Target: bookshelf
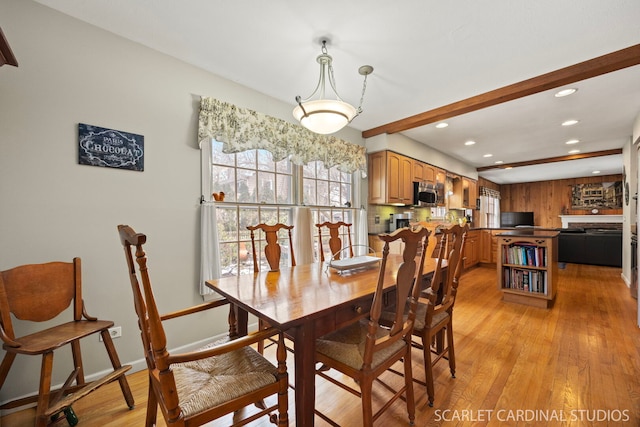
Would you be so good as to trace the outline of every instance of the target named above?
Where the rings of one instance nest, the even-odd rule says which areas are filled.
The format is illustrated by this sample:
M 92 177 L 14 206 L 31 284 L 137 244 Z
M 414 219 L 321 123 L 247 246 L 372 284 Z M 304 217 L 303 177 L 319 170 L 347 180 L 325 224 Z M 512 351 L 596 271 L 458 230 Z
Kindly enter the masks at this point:
M 549 308 L 553 305 L 557 288 L 558 264 L 557 260 L 558 248 L 558 236 L 559 232 L 555 231 L 530 228 L 505 232 L 498 234 L 497 272 L 498 288 L 503 292 L 503 301 L 525 304 L 543 308 Z

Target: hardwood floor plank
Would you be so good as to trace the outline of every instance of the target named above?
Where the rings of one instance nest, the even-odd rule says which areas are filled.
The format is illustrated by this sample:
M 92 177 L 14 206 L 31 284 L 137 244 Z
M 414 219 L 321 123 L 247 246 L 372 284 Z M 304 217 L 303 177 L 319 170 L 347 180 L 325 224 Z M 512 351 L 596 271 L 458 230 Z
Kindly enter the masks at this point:
M 556 302 L 550 310 L 503 302 L 495 281 L 496 267 L 477 267 L 463 275 L 454 312 L 454 327 L 456 358 L 456 378 L 451 378 L 447 361 L 440 361 L 434 369 L 436 399 L 433 408 L 428 407 L 425 387 L 414 384 L 416 403 L 416 426 L 594 426 L 640 426 L 640 330 L 636 324 L 636 300 L 631 297 L 618 268 L 568 264 L 565 269 L 560 269 Z M 128 376 L 136 402 L 135 410 L 127 409 L 117 384 L 111 384 L 75 404 L 74 408 L 80 420 L 79 426 L 143 426 L 146 408 L 147 379 L 144 370 Z M 362 425 L 359 399 L 317 377 L 317 406 L 345 427 Z M 34 409 L 27 409 L 0 417 L 1 427 L 33 426 Z M 398 401 L 376 423 L 381 426 L 407 425 L 404 402 Z M 413 350 L 414 376 L 424 379 L 421 351 Z M 389 373 L 384 378 L 392 386 L 400 384 L 402 378 Z M 289 415 L 293 426 L 295 418 L 293 396 L 291 391 Z M 261 427 L 272 426 L 263 418 L 251 425 Z M 230 417 L 208 426 L 228 425 Z M 328 426 L 326 422 L 316 416 L 316 426 Z M 387 392 L 380 388 L 374 394 L 380 398 Z M 289 371 L 293 377 L 293 360 L 289 359 Z M 598 420 L 604 414 L 610 422 Z M 526 416 L 537 417 L 527 421 Z M 161 419 L 157 425 L 165 426 Z

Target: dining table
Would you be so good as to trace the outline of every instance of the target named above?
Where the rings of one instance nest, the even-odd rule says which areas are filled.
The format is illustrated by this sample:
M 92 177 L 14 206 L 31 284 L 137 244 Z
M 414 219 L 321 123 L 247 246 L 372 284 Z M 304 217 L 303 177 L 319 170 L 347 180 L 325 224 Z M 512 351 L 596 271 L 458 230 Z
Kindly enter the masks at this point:
M 231 335 L 245 335 L 248 331 L 248 313 L 252 314 L 285 333 L 288 338 L 293 341 L 294 368 L 295 412 L 296 427 L 313 426 L 315 415 L 315 341 L 320 337 L 367 316 L 371 307 L 378 280 L 380 263 L 369 260 L 358 268 L 333 268 L 329 262 L 305 264 L 289 267 L 282 267 L 277 271 L 262 271 L 251 274 L 224 277 L 207 281 L 206 285 L 227 299 L 231 304 L 232 309 L 229 318 L 229 330 Z M 403 259 L 400 255 L 389 254 L 383 280 L 384 295 L 382 304 L 395 305 L 395 294 L 396 272 Z M 428 284 L 436 265 L 436 259 L 427 257 L 423 269 L 423 283 Z

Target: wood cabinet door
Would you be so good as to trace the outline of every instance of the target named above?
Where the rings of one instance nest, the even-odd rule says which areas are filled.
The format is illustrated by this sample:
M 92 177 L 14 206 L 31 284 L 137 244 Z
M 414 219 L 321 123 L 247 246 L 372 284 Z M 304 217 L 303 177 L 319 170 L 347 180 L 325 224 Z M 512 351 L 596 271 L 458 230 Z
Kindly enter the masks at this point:
M 402 185 L 403 178 L 402 174 L 403 162 L 402 160 L 404 157 L 394 153 L 389 152 L 387 155 L 387 202 L 392 203 L 400 203 L 404 189 Z
M 387 173 L 387 167 L 386 152 L 383 151 L 370 154 L 368 158 L 368 172 L 369 204 L 382 204 L 386 203 Z
M 439 206 L 445 206 L 445 192 L 446 176 L 447 174 L 445 170 L 436 168 L 435 170 L 436 182 L 436 192 L 437 190 L 436 204 Z

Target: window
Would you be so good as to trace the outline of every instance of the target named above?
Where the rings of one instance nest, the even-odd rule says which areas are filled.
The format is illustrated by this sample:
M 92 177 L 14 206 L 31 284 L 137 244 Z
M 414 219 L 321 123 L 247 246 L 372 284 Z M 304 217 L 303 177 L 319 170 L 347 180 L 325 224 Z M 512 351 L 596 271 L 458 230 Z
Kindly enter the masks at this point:
M 303 204 L 311 207 L 313 224 L 327 221 L 353 223 L 354 219 L 353 198 L 353 174 L 341 172 L 336 168 L 327 169 L 321 161 L 311 162 L 304 166 L 293 165 L 289 160 L 274 162 L 271 153 L 265 150 L 254 149 L 238 153 L 226 154 L 222 152 L 222 142 L 212 141 L 211 188 L 216 192 L 225 192 L 224 202 L 217 205 L 217 222 L 221 276 L 253 273 L 253 260 L 250 233 L 246 226 L 261 223 L 273 224 L 278 223 L 293 224 L 292 208 L 301 198 Z M 264 236 L 262 232 L 256 231 L 256 251 L 261 270 L 268 267 L 263 254 Z M 282 247 L 282 262 L 288 265 L 290 251 L 287 230 L 280 230 L 279 242 Z M 313 226 L 314 259 L 319 259 L 318 229 Z M 329 259 L 328 235 L 323 244 L 326 253 L 324 258 Z M 348 242 L 345 227 L 340 234 L 345 246 Z M 302 189 L 298 197 L 296 191 L 297 187 Z

